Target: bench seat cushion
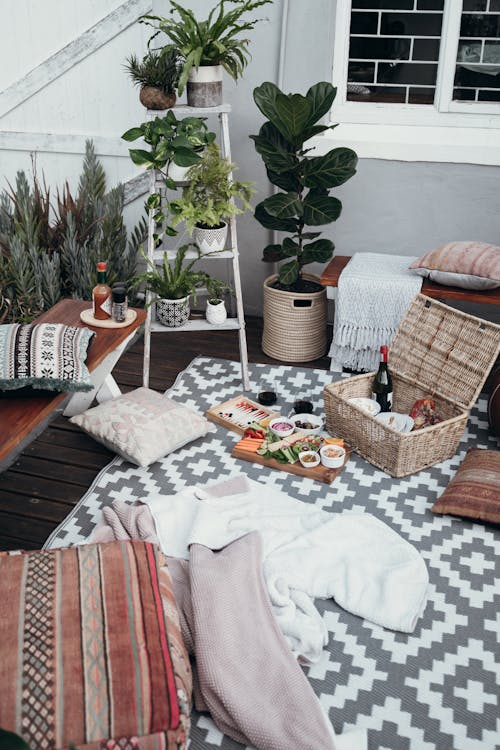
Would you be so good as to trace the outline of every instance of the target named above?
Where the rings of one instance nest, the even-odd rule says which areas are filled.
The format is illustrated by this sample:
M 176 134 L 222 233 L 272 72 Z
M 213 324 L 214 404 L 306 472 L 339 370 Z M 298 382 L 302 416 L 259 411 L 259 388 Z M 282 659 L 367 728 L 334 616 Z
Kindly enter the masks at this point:
M 42 323 L 33 325 L 11 324 L 0 325 L 0 390 L 12 390 L 29 386 L 36 389 L 60 391 L 87 391 L 92 389 L 89 372 L 86 366 L 87 350 L 94 333 L 91 329 L 55 323 Z
M 181 638 L 178 618 L 167 568 L 160 568 L 161 554 L 151 543 L 126 541 L 0 556 L 0 616 L 2 679 L 0 683 L 0 712 L 2 728 L 19 733 L 31 748 L 62 748 L 72 742 L 77 749 L 126 748 L 177 750 L 184 748 L 189 731 L 191 676 L 188 659 Z

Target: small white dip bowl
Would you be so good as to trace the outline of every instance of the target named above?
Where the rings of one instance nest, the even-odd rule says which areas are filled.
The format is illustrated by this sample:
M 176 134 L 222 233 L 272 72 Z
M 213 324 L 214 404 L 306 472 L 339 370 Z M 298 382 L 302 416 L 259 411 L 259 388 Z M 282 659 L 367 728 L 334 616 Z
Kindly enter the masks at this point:
M 293 422 L 289 419 L 285 417 L 276 417 L 269 423 L 269 427 L 273 433 L 281 438 L 287 437 L 293 433 L 295 428 Z M 288 428 L 279 429 L 275 426 L 280 425 L 284 425 L 288 425 Z
M 304 468 L 313 468 L 319 465 L 320 461 L 320 457 L 318 453 L 314 451 L 304 451 L 299 454 L 299 460 Z
M 321 447 L 320 452 L 321 464 L 329 468 L 340 468 L 344 463 L 346 452 L 344 448 L 332 444 L 328 444 Z
M 297 414 L 290 417 L 290 420 L 294 425 L 296 431 L 301 432 L 307 435 L 316 435 L 320 433 L 323 427 L 323 419 L 313 414 Z M 309 427 L 305 427 L 300 425 L 312 425 Z

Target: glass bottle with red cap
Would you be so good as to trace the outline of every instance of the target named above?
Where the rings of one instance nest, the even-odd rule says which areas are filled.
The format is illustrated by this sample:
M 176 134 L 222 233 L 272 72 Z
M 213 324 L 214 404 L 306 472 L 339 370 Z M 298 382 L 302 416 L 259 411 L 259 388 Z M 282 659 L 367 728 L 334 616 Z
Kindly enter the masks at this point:
M 392 410 L 393 390 L 392 377 L 388 365 L 388 346 L 382 345 L 380 348 L 380 362 L 378 370 L 375 376 L 372 388 L 372 398 L 376 400 L 379 404 L 382 412 L 388 412 Z
M 92 291 L 93 311 L 94 317 L 98 320 L 110 319 L 112 311 L 112 289 L 106 282 L 106 277 L 107 267 L 106 262 L 98 262 L 97 267 L 98 282 Z

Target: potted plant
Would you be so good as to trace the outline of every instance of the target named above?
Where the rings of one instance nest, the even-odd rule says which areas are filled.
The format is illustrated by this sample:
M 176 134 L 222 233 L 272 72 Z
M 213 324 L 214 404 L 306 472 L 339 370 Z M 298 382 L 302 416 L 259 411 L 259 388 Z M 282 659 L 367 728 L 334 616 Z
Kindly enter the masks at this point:
M 148 52 L 140 61 L 136 55 L 130 55 L 126 60 L 125 68 L 135 85 L 140 85 L 140 92 L 139 97 L 141 102 L 147 109 L 156 110 L 164 110 L 173 107 L 176 101 L 176 90 L 180 72 L 178 51 L 171 47 L 162 54 L 153 50 Z
M 173 111 L 169 110 L 164 117 L 156 117 L 128 130 L 122 135 L 123 139 L 129 142 L 142 138 L 149 149 L 129 149 L 130 157 L 135 164 L 149 170 L 153 169 L 161 172 L 165 179 L 166 187 L 172 190 L 176 189 L 177 183 L 171 171 L 174 166 L 189 168 L 200 161 L 203 149 L 215 140 L 215 133 L 209 131 L 204 118 L 188 117 L 177 119 Z M 165 215 L 162 211 L 160 194 L 154 191 L 146 202 L 146 209 L 154 211 L 154 219 L 158 227 L 165 223 Z M 163 229 L 170 237 L 177 233 L 173 227 L 167 224 Z M 168 210 L 168 201 L 165 208 Z
M 171 40 L 171 44 L 165 46 L 160 54 L 166 54 L 169 49 L 177 49 L 182 60 L 182 69 L 179 80 L 178 91 L 180 96 L 187 84 L 187 104 L 194 107 L 205 107 L 216 106 L 222 103 L 222 74 L 223 68 L 235 81 L 241 76 L 250 59 L 248 48 L 250 39 L 238 36 L 251 30 L 260 19 L 243 20 L 243 16 L 259 7 L 272 2 L 272 0 L 219 0 L 204 21 L 198 21 L 193 11 L 171 0 L 170 5 L 170 15 L 166 17 L 144 15 L 141 20 L 157 30 L 149 42 L 161 31 Z M 229 2 L 232 6 L 227 9 Z
M 141 253 L 147 265 L 146 270 L 133 277 L 132 286 L 136 287 L 143 284 L 147 292 L 151 293 L 152 297 L 148 304 L 155 304 L 157 320 L 163 325 L 170 327 L 180 327 L 188 321 L 190 312 L 190 304 L 189 299 L 192 295 L 195 303 L 197 290 L 201 287 L 206 285 L 209 277 L 207 273 L 193 270 L 193 266 L 199 261 L 200 253 L 196 246 L 189 243 L 179 247 L 173 260 L 169 260 L 167 252 L 164 252 L 162 265 L 158 266 L 143 253 Z M 196 251 L 196 256 L 186 262 L 186 256 L 190 247 L 194 247 Z
M 192 234 L 202 253 L 219 252 L 224 249 L 228 227 L 227 222 L 232 216 L 242 213 L 250 207 L 249 200 L 253 190 L 249 182 L 233 181 L 232 176 L 233 165 L 221 155 L 218 145 L 213 141 L 207 147 L 201 159 L 187 174 L 188 184 L 183 190 L 182 196 L 171 201 L 172 224 L 174 228 L 179 222 L 184 221 L 188 232 Z
M 256 149 L 263 159 L 269 180 L 281 190 L 261 202 L 255 207 L 255 217 L 264 228 L 289 233 L 282 241 L 264 247 L 263 260 L 270 263 L 285 261 L 277 273 L 264 281 L 264 317 L 263 350 L 270 356 L 288 361 L 307 361 L 323 355 L 326 347 L 326 291 L 319 283 L 319 279 L 303 272 L 303 267 L 313 262 L 328 262 L 333 254 L 334 246 L 331 240 L 320 237 L 320 232 L 308 229 L 334 222 L 341 213 L 341 202 L 330 194 L 331 189 L 344 183 L 356 173 L 357 155 L 349 148 L 335 148 L 320 156 L 314 156 L 306 145 L 307 139 L 336 126 L 318 124 L 319 120 L 330 110 L 337 91 L 329 82 L 321 82 L 311 87 L 305 95 L 283 93 L 274 83 L 266 82 L 254 90 L 254 99 L 261 112 L 268 118 L 257 135 L 252 135 Z M 304 342 L 294 343 L 303 336 Z
M 224 297 L 227 293 L 235 296 L 234 288 L 222 281 L 213 277 L 209 277 L 206 281 L 207 297 L 206 318 L 209 323 L 214 324 L 223 324 L 227 318 L 227 313 L 225 305 Z

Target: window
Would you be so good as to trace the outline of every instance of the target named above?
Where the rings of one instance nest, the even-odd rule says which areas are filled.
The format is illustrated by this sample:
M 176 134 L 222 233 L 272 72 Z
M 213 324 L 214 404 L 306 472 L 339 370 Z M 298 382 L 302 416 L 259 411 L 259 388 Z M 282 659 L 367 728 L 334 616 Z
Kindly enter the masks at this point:
M 331 121 L 350 125 L 350 132 L 361 141 L 372 142 L 371 152 L 360 155 L 390 158 L 425 159 L 500 164 L 500 8 L 499 0 L 344 0 L 337 0 L 334 51 L 334 69 L 333 82 L 338 90 Z M 415 148 L 405 155 L 396 146 L 409 141 Z M 379 153 L 376 148 L 377 128 L 383 146 Z M 395 143 L 394 156 L 390 155 L 390 141 Z M 339 128 L 338 139 L 348 130 Z M 380 126 L 390 127 L 390 131 L 380 132 Z

